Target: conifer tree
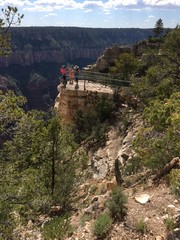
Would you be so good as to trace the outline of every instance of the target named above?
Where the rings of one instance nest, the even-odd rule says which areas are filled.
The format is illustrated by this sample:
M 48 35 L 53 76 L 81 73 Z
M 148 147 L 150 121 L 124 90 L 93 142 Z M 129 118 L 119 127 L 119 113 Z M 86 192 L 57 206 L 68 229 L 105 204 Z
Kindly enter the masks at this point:
M 13 7 L 9 6 L 7 8 L 3 9 L 2 10 L 2 16 L 0 19 L 0 56 L 9 55 L 11 52 L 11 39 L 10 28 L 11 26 L 15 26 L 20 24 L 22 19 L 25 16 L 22 14 L 18 13 L 18 11 L 17 7 Z
M 155 35 L 155 37 L 158 37 L 162 35 L 160 34 L 162 34 L 164 30 L 163 23 L 162 19 L 160 18 L 156 23 L 154 27 L 153 31 Z

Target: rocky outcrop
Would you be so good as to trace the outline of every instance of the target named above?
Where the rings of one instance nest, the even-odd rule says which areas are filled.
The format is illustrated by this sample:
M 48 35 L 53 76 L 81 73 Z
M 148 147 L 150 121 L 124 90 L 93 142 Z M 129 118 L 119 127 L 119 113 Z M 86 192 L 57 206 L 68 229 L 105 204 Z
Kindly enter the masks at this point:
M 140 42 L 136 44 L 135 43 L 132 47 L 132 53 L 136 56 L 140 56 L 146 52 L 146 51 L 151 49 L 154 50 L 158 50 L 160 48 L 161 44 L 162 43 L 157 42 L 153 42 L 155 43 L 147 41 L 143 41 L 141 42 Z
M 115 45 L 110 48 L 106 49 L 103 55 L 99 58 L 98 59 L 95 66 L 94 65 L 94 70 L 102 72 L 108 72 L 109 67 L 113 65 L 114 65 L 115 61 L 118 57 L 120 54 L 125 53 L 131 53 L 131 47 L 126 47 Z
M 59 93 L 55 101 L 55 108 L 57 112 L 61 119 L 62 123 L 72 123 L 74 117 L 78 110 L 85 111 L 96 104 L 99 98 L 113 99 L 113 91 L 111 88 L 98 84 L 87 82 L 86 85 L 86 90 L 84 90 L 84 81 L 79 82 L 79 89 L 74 90 L 74 85 L 70 85 L 68 84 L 66 88 L 65 88 L 60 85 L 59 84 L 58 89 Z
M 96 62 L 91 68 L 96 71 L 105 72 L 109 72 L 109 67 L 113 66 L 118 58 L 119 55 L 125 53 L 131 53 L 135 56 L 141 58 L 142 58 L 143 62 L 145 59 L 147 62 L 147 57 L 145 53 L 146 53 L 147 49 L 154 49 L 158 50 L 160 47 L 160 43 L 151 43 L 147 41 L 142 41 L 142 42 L 129 46 L 113 45 L 112 47 L 108 48 L 104 51 L 103 55 L 98 58 Z M 149 55 L 148 58 L 150 57 Z
M 99 149 L 91 155 L 91 153 L 89 157 L 90 161 L 91 171 L 93 178 L 98 179 L 102 179 L 106 177 L 109 173 L 114 171 L 114 165 L 116 158 L 120 163 L 123 168 L 127 164 L 127 160 L 131 159 L 134 155 L 134 151 L 132 149 L 132 142 L 134 139 L 138 130 L 142 123 L 139 118 L 139 115 L 131 113 L 131 109 L 132 108 L 128 109 L 128 105 L 130 106 L 130 101 L 129 96 L 124 94 L 123 90 L 118 93 L 120 97 L 121 106 L 119 111 L 127 113 L 125 115 L 130 115 L 129 119 L 133 122 L 133 125 L 126 134 L 118 134 L 114 128 L 108 132 L 108 139 L 114 139 L 107 142 L 105 147 Z M 86 84 L 81 80 L 79 84 L 79 89 L 74 89 L 74 85 L 68 84 L 65 89 L 63 86 L 59 85 L 58 88 L 59 93 L 55 101 L 55 108 L 57 113 L 60 117 L 62 124 L 69 123 L 73 123 L 74 117 L 79 109 L 83 112 L 88 110 L 90 108 L 94 108 L 96 104 L 100 98 L 105 98 L 110 100 L 114 99 L 113 89 L 109 87 L 99 84 L 88 82 Z M 129 103 L 127 105 L 122 103 Z

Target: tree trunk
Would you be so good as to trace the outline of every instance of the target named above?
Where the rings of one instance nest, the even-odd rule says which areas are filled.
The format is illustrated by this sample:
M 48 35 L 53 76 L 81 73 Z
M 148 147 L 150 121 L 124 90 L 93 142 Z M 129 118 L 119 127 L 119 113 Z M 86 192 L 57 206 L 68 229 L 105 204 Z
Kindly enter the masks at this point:
M 180 166 L 180 158 L 178 157 L 174 158 L 173 159 L 170 163 L 166 164 L 164 168 L 160 170 L 159 171 L 153 178 L 153 182 L 156 182 L 160 180 L 161 178 L 170 173 L 170 171 L 174 168 L 178 168 L 179 170 Z
M 115 161 L 115 174 L 117 185 L 121 185 L 122 184 L 124 180 L 122 178 L 121 171 L 120 173 L 119 166 L 119 161 L 117 158 Z

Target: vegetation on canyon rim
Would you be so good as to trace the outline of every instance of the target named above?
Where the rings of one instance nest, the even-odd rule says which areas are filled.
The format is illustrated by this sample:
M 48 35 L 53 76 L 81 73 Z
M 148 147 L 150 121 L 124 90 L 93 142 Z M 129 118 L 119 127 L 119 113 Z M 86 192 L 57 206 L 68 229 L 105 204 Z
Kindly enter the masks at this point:
M 111 103 L 104 100 L 99 102 L 96 108 L 85 113 L 78 113 L 75 122 L 76 133 L 73 126 L 61 126 L 54 112 L 26 111 L 26 98 L 16 95 L 10 91 L 6 93 L 0 93 L 0 135 L 2 139 L 0 155 L 0 211 L 1 215 L 0 224 L 0 239 L 13 239 L 13 229 L 20 224 L 25 224 L 30 220 L 35 222 L 38 215 L 47 213 L 52 205 L 60 206 L 59 214 L 46 224 L 43 233 L 46 239 L 55 239 L 58 233 L 59 240 L 73 231 L 69 225 L 67 212 L 70 213 L 73 208 L 73 194 L 81 179 L 78 171 L 81 155 L 77 155 L 78 144 L 83 140 L 91 143 L 91 147 L 98 142 L 104 142 L 108 125 L 119 119 L 119 109 Z M 166 35 L 157 39 L 161 42 L 162 55 L 158 55 L 158 50 L 147 52 L 148 59 L 142 62 L 129 54 L 119 56 L 114 65 L 110 67 L 110 72 L 118 73 L 133 82 L 130 90 L 139 100 L 138 106 L 133 110 L 141 109 L 144 122 L 144 127 L 140 131 L 134 142 L 134 149 L 136 153 L 136 159 L 144 166 L 155 171 L 161 168 L 179 154 L 180 150 L 179 134 L 180 128 L 180 73 L 179 69 L 180 63 L 179 57 L 180 41 L 180 29 L 178 26 Z M 94 235 L 107 235 L 113 220 L 122 221 L 128 210 L 125 205 L 126 199 L 119 189 L 115 189 L 107 205 L 111 214 L 98 217 L 94 226 Z M 179 188 L 180 184 L 179 171 L 173 170 L 168 177 L 173 191 L 176 195 L 180 196 Z M 145 226 L 143 222 L 138 225 L 140 231 L 145 231 Z M 17 13 L 16 9 L 9 8 L 8 14 Z M 122 59 L 131 63 L 130 67 L 122 64 Z M 18 23 L 23 15 L 18 15 Z M 0 27 L 4 27 L 2 20 Z M 96 121 L 96 128 L 94 128 L 94 121 Z M 7 46 L 9 41 L 7 36 Z M 53 227 L 55 231 L 51 232 Z

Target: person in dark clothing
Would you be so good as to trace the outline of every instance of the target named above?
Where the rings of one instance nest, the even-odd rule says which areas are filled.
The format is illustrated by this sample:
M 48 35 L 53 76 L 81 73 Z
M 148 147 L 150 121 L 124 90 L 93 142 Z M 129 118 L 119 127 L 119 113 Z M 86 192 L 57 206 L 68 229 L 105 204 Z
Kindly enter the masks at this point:
M 75 89 L 78 89 L 79 87 L 78 83 L 79 77 L 79 67 L 76 65 L 74 68 L 75 72 L 74 70 L 75 82 L 76 82 Z

